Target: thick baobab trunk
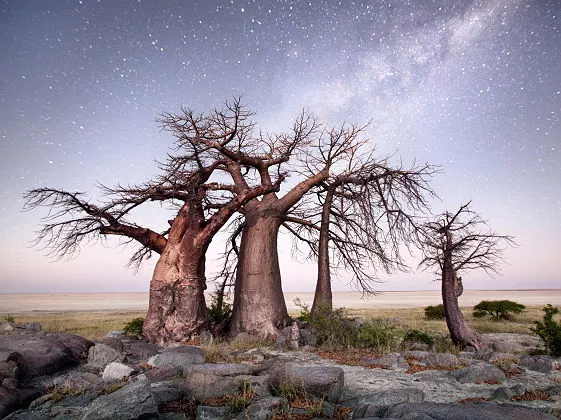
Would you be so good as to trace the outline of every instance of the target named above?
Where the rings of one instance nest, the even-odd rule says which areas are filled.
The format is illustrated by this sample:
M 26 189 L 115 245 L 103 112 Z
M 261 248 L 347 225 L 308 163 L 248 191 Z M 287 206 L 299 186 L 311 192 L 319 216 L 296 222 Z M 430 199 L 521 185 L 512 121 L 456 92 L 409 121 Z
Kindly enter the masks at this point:
M 329 188 L 326 195 L 322 210 L 322 215 L 318 248 L 318 275 L 314 297 L 314 299 L 311 310 L 312 315 L 316 314 L 320 311 L 331 311 L 333 306 L 332 299 L 331 279 L 330 274 L 329 241 L 330 212 L 333 201 L 334 188 Z
M 155 268 L 150 285 L 150 295 L 148 312 L 143 327 L 143 334 L 151 342 L 161 345 L 171 342 L 176 343 L 186 343 L 202 332 L 208 329 L 208 318 L 204 295 L 204 291 L 206 287 L 205 274 L 205 254 L 208 246 L 197 241 L 197 236 L 201 231 L 203 225 L 202 208 L 196 207 L 190 208 L 187 203 L 172 223 L 168 241 Z
M 471 346 L 478 350 L 484 347 L 484 343 L 480 335 L 472 330 L 467 324 L 459 307 L 458 296 L 461 294 L 454 270 L 451 266 L 445 264 L 442 274 L 442 294 L 447 326 L 452 340 L 455 344 L 463 347 L 467 346 Z
M 232 318 L 230 324 L 230 334 L 234 335 L 241 332 L 245 332 L 265 338 L 273 339 L 277 337 L 280 329 L 288 325 L 290 321 L 283 295 L 278 258 L 277 245 L 278 232 L 281 224 L 281 217 L 274 215 L 259 216 L 248 212 L 245 216 L 239 255 L 235 288 Z M 258 212 L 262 214 L 267 212 Z
M 171 249 L 165 249 L 156 266 L 150 285 L 149 309 L 143 327 L 143 334 L 151 342 L 161 345 L 171 342 L 184 343 L 208 328 L 207 319 L 207 314 L 204 296 L 204 254 L 199 258 L 193 258 L 192 253 L 189 257 L 176 246 Z

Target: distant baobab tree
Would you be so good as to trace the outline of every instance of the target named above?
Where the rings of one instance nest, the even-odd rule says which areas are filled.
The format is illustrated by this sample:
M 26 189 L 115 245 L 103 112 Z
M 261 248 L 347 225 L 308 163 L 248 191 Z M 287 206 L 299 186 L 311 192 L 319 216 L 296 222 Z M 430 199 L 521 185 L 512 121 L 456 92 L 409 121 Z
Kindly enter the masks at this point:
M 440 275 L 442 296 L 447 326 L 452 340 L 455 344 L 463 346 L 472 346 L 478 350 L 485 346 L 481 336 L 468 326 L 459 307 L 458 298 L 463 292 L 462 280 L 457 274 L 476 269 L 482 269 L 490 274 L 498 272 L 498 265 L 502 258 L 502 253 L 506 246 L 516 245 L 512 237 L 507 235 L 500 235 L 486 228 L 487 224 L 477 213 L 470 208 L 471 201 L 460 207 L 458 211 L 452 213 L 447 211 L 436 217 L 434 221 L 429 222 L 424 226 L 423 257 L 420 265 L 427 269 L 432 267 Z

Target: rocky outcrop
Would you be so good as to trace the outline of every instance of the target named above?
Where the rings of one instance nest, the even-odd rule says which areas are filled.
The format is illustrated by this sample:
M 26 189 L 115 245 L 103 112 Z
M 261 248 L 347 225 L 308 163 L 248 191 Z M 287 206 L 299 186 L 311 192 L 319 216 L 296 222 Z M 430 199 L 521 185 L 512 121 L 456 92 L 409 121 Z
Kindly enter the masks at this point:
M 84 358 L 93 342 L 72 334 L 16 334 L 0 335 L 0 349 L 3 353 L 12 352 L 6 361 L 12 361 L 17 364 L 18 370 L 16 379 L 21 382 L 25 382 L 35 377 L 50 374 L 76 365 Z
M 304 366 L 294 363 L 282 361 L 277 361 L 266 371 L 270 376 L 270 385 L 274 388 L 279 389 L 286 385 L 292 385 L 300 387 L 306 392 L 321 399 L 334 403 L 338 402 L 342 394 L 344 383 L 344 373 L 342 369 L 338 367 L 330 367 Z
M 101 396 L 93 401 L 87 408 L 82 418 L 83 420 L 120 419 L 136 419 L 159 415 L 157 403 L 148 381 L 142 381 L 127 385 L 110 394 Z
M 409 365 L 405 358 L 399 353 L 393 352 L 378 358 L 371 358 L 366 360 L 365 364 L 376 366 L 388 369 L 397 369 L 395 368 L 404 369 L 408 369 Z
M 554 370 L 559 370 L 560 366 L 560 362 L 558 360 L 554 360 L 549 357 L 541 355 L 539 356 L 527 356 L 520 358 L 518 365 L 530 370 L 543 373 L 548 373 Z
M 0 419 L 15 409 L 26 406 L 45 390 L 41 385 L 29 385 L 34 378 L 46 376 L 78 365 L 87 353 L 88 349 L 93 343 L 81 337 L 70 334 L 55 334 L 33 333 L 34 330 L 40 330 L 40 327 L 33 325 L 20 334 L 8 334 L 0 335 L 0 375 L 1 379 L 0 394 Z
M 493 403 L 477 402 L 479 403 L 403 403 L 388 407 L 382 407 L 378 410 L 367 411 L 365 416 L 361 416 L 361 412 L 351 418 L 358 419 L 369 417 L 382 419 L 385 418 L 398 419 L 403 418 L 410 419 L 445 420 L 485 420 L 508 419 L 516 420 L 521 419 L 544 420 L 553 420 L 554 417 L 529 408 L 510 405 L 500 405 Z
M 428 419 L 515 418 L 548 418 L 546 412 L 561 405 L 561 374 L 557 360 L 545 357 L 520 357 L 491 350 L 455 355 L 425 351 L 407 351 L 363 360 L 362 366 L 348 366 L 307 351 L 283 351 L 270 349 L 230 350 L 229 357 L 241 361 L 237 363 L 205 363 L 203 349 L 191 345 L 163 349 L 113 331 L 95 346 L 76 336 L 41 334 L 25 334 L 26 339 L 17 338 L 11 343 L 35 343 L 39 349 L 52 348 L 54 360 L 63 353 L 69 357 L 69 366 L 62 363 L 41 367 L 44 374 L 39 377 L 22 376 L 21 371 L 29 372 L 23 361 L 33 362 L 12 345 L 0 349 L 0 373 L 2 380 L 0 391 L 0 417 L 20 407 L 28 407 L 9 414 L 8 419 L 178 418 L 187 413 L 200 419 L 268 419 L 279 413 L 286 418 L 315 415 L 327 418 L 345 418 L 344 413 L 350 413 L 351 418 L 424 418 Z M 308 400 L 308 408 L 288 402 L 291 391 Z M 84 360 L 88 353 L 88 364 L 78 366 L 75 360 Z M 523 401 L 532 395 L 542 400 Z M 64 343 L 65 351 L 56 343 Z
M 482 361 L 478 361 L 471 364 L 464 368 L 451 372 L 451 376 L 455 378 L 459 382 L 463 384 L 468 383 L 503 382 L 506 378 L 505 373 L 499 368 L 493 364 Z

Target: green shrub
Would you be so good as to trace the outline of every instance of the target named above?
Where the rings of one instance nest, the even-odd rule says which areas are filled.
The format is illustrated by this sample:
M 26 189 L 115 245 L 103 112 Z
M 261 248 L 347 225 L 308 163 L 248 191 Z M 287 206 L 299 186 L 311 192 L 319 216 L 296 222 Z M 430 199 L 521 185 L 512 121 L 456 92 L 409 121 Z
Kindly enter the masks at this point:
M 249 406 L 256 395 L 250 383 L 246 381 L 243 381 L 240 387 L 240 392 L 231 396 L 230 400 L 228 401 L 228 405 L 234 414 L 239 414 Z
M 432 306 L 428 306 L 424 309 L 425 313 L 425 316 L 427 320 L 444 320 L 445 318 L 444 304 L 440 304 L 438 305 Z
M 6 322 L 15 322 L 15 318 L 14 316 L 10 314 L 6 314 L 4 318 Z
M 316 347 L 339 348 L 377 348 L 383 350 L 388 350 L 396 348 L 401 340 L 402 334 L 397 327 L 391 325 L 386 321 L 378 319 L 358 324 L 354 318 L 350 317 L 345 308 L 339 308 L 331 310 L 329 307 L 319 307 L 317 311 L 312 315 L 308 309 L 308 306 L 297 299 L 294 303 L 299 306 L 301 311 L 298 319 L 309 323 L 312 327 L 312 342 Z
M 473 316 L 476 318 L 481 318 L 487 316 L 491 316 L 495 320 L 506 320 L 511 319 L 513 314 L 522 312 L 526 308 L 524 305 L 508 300 L 499 300 L 495 301 L 482 301 L 474 307 Z
M 207 307 L 209 320 L 209 324 L 211 328 L 219 324 L 230 317 L 232 313 L 232 305 L 224 300 L 224 290 L 219 289 L 215 293 L 211 295 L 211 301 L 209 306 Z
M 537 321 L 533 322 L 537 327 L 531 328 L 532 332 L 539 336 L 543 340 L 546 349 L 549 354 L 556 357 L 561 356 L 561 321 L 556 321 L 552 318 L 559 313 L 559 309 L 549 304 L 542 309 L 544 310 L 543 322 Z
M 402 340 L 403 335 L 403 331 L 392 325 L 385 320 L 379 319 L 374 319 L 374 320 L 366 322 L 358 327 L 358 332 L 355 344 L 355 348 L 377 348 L 384 351 L 390 351 L 397 348 Z
M 411 329 L 406 331 L 405 335 L 403 339 L 404 342 L 412 342 L 425 344 L 430 347 L 434 347 L 435 341 L 428 333 L 415 329 Z
M 142 330 L 144 319 L 145 318 L 140 317 L 136 318 L 135 318 L 129 322 L 124 326 L 123 330 L 126 335 L 136 336 L 140 338 L 142 338 L 143 337 Z
M 300 309 L 300 313 L 297 317 L 297 319 L 303 322 L 310 322 L 310 318 L 311 316 L 309 308 L 309 306 L 299 298 L 295 298 L 293 302 L 297 308 L 298 307 Z

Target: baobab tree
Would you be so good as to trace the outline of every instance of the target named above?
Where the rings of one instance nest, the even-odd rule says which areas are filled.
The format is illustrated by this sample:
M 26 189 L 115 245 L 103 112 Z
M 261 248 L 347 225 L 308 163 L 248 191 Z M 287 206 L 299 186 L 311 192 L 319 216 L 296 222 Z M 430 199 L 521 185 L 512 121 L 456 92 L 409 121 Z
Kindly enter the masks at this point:
M 322 207 L 318 246 L 318 274 L 311 314 L 315 313 L 319 308 L 330 311 L 332 308 L 331 267 L 340 267 L 351 272 L 356 288 L 367 293 L 373 293 L 377 277 L 375 273 L 377 268 L 389 273 L 394 270 L 407 268 L 400 254 L 400 247 L 404 245 L 408 247 L 417 242 L 421 224 L 417 221 L 417 215 L 428 211 L 427 198 L 435 195 L 428 182 L 435 170 L 433 166 L 427 165 L 407 169 L 391 166 L 387 159 L 377 161 L 371 154 L 366 162 L 355 166 L 327 182 L 324 194 L 320 199 Z
M 260 195 L 277 191 L 283 179 L 282 174 L 266 185 L 238 185 L 210 181 L 212 176 L 220 172 L 218 179 L 224 180 L 224 174 L 235 173 L 237 164 L 206 146 L 206 141 L 224 145 L 235 141 L 240 142 L 254 126 L 249 120 L 251 113 L 247 112 L 237 99 L 220 110 L 216 109 L 207 115 L 197 115 L 189 110 L 182 110 L 188 118 L 182 129 L 181 135 L 176 135 L 175 147 L 165 162 L 159 164 L 160 175 L 142 185 L 132 186 L 100 187 L 105 201 L 97 205 L 86 199 L 84 194 L 49 188 L 33 189 L 26 194 L 26 210 L 44 206 L 50 209 L 37 236 L 37 243 L 43 243 L 54 257 L 68 257 L 74 255 L 84 241 L 97 240 L 108 235 L 117 235 L 139 243 L 142 247 L 131 257 L 130 264 L 139 264 L 153 252 L 160 254 L 151 280 L 149 307 L 143 327 L 144 336 L 154 343 L 185 342 L 208 328 L 204 291 L 206 287 L 205 270 L 205 256 L 211 240 L 228 219 L 247 202 Z M 169 202 L 176 208 L 175 218 L 169 221 L 170 227 L 166 232 L 158 233 L 148 228 L 142 227 L 129 220 L 131 211 L 150 201 Z M 177 134 L 167 114 L 160 121 L 164 128 Z M 194 141 L 185 141 L 186 135 Z
M 277 246 L 278 233 L 285 216 L 292 207 L 296 205 L 309 190 L 325 181 L 328 177 L 332 168 L 344 160 L 358 140 L 361 129 L 353 126 L 344 126 L 337 129 L 327 129 L 312 116 L 303 112 L 295 121 L 291 131 L 279 135 L 269 136 L 247 130 L 243 136 L 237 136 L 234 141 L 224 142 L 207 138 L 202 141 L 193 133 L 186 133 L 184 128 L 191 124 L 191 115 L 167 115 L 165 122 L 178 138 L 182 137 L 184 142 L 197 142 L 212 150 L 228 162 L 227 170 L 234 183 L 234 190 L 244 190 L 253 185 L 270 188 L 271 192 L 246 202 L 238 211 L 244 216 L 236 270 L 233 311 L 229 327 L 231 335 L 244 331 L 270 338 L 276 337 L 280 329 L 290 322 L 283 296 Z M 271 186 L 283 181 L 288 172 L 297 178 L 295 184 L 281 197 Z
M 506 235 L 500 235 L 487 229 L 487 223 L 474 211 L 470 207 L 471 201 L 460 207 L 455 213 L 445 212 L 440 215 L 433 221 L 426 223 L 424 228 L 423 253 L 423 258 L 420 265 L 426 269 L 433 268 L 440 275 L 442 296 L 447 325 L 452 341 L 457 345 L 464 346 L 471 346 L 479 350 L 485 345 L 481 336 L 468 326 L 459 307 L 458 298 L 463 292 L 462 280 L 459 274 L 470 270 L 481 269 L 490 274 L 498 273 L 498 265 L 502 258 L 502 253 L 506 247 L 515 245 L 513 237 Z

